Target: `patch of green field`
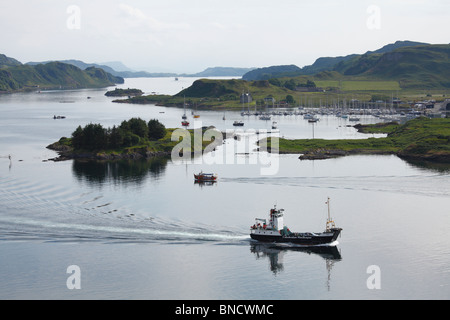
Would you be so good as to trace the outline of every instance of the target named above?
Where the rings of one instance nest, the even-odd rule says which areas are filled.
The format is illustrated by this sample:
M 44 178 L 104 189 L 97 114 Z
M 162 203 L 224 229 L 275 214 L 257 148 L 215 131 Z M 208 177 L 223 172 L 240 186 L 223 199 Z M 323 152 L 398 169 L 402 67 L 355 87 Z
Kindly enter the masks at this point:
M 401 157 L 413 159 L 420 159 L 445 163 L 450 163 L 450 119 L 430 119 L 422 117 L 408 122 L 404 125 L 400 126 L 388 125 L 384 129 L 390 132 L 387 138 L 375 138 L 352 140 L 343 140 L 303 139 L 295 140 L 279 139 L 279 149 L 272 151 L 283 153 L 315 154 L 319 153 L 324 154 L 331 151 L 334 155 L 342 152 L 342 155 L 350 153 L 354 154 L 363 153 L 372 153 L 376 154 L 385 153 L 395 153 Z M 268 150 L 272 150 L 271 138 L 260 140 L 260 146 L 266 146 Z M 369 129 L 375 129 L 372 125 Z
M 315 81 L 316 85 L 323 88 L 333 87 L 338 88 L 343 91 L 392 91 L 401 90 L 400 84 L 396 81 L 371 81 L 367 80 L 363 81 L 347 80 L 343 81 L 335 80 L 324 80 L 322 81 Z

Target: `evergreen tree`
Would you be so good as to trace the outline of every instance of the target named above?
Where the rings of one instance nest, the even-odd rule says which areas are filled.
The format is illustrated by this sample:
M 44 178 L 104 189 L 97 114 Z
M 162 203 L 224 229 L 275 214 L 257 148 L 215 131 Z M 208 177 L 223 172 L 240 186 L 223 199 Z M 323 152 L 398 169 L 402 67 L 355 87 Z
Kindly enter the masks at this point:
M 150 140 L 159 140 L 165 137 L 166 133 L 166 129 L 165 126 L 156 119 L 153 119 L 149 121 L 148 126 L 148 136 Z
M 143 120 L 139 118 L 133 118 L 127 121 L 123 121 L 120 127 L 122 129 L 126 131 L 129 131 L 138 136 L 142 138 L 146 138 L 148 135 L 148 128 L 147 123 Z

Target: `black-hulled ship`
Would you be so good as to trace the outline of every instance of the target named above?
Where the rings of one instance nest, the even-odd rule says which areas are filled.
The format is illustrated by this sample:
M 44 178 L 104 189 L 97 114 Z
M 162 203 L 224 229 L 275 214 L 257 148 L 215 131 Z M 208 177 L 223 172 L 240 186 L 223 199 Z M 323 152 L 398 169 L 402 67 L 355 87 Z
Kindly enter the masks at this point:
M 311 232 L 299 233 L 291 232 L 288 227 L 284 226 L 283 219 L 284 213 L 284 209 L 277 209 L 276 206 L 270 210 L 270 216 L 268 221 L 265 219 L 256 219 L 256 223 L 251 228 L 251 233 L 250 235 L 252 239 L 263 242 L 286 243 L 290 243 L 307 246 L 326 245 L 333 245 L 336 241 L 342 230 L 341 228 L 337 228 L 334 221 L 330 218 L 330 200 L 329 197 L 327 203 L 328 205 L 328 218 L 324 232 L 316 233 Z

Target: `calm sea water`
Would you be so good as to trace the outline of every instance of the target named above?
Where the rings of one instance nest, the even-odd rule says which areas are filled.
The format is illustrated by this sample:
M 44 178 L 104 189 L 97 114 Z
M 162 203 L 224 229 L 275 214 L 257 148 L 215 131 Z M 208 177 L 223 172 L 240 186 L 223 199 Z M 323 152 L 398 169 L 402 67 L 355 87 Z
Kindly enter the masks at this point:
M 270 129 L 272 123 L 260 120 L 254 116 L 242 118 L 239 112 L 198 111 L 201 116 L 194 126 L 209 125 L 232 130 L 234 120 L 245 120 L 241 141 L 228 140 L 214 152 L 192 161 L 157 159 L 148 161 L 104 163 L 66 161 L 55 163 L 47 160 L 57 155 L 44 147 L 64 136 L 70 136 L 78 125 L 100 123 L 106 127 L 116 125 L 132 117 L 157 118 L 168 127 L 179 127 L 183 110 L 164 107 L 116 104 L 104 95 L 107 89 L 0 95 L 0 299 L 364 299 L 450 299 L 450 239 L 449 235 L 450 171 L 448 167 L 430 167 L 408 163 L 394 156 L 357 156 L 321 161 L 299 161 L 297 155 L 267 155 L 254 152 L 256 137 L 249 129 Z M 343 232 L 337 246 L 308 249 L 295 246 L 262 245 L 249 240 L 249 228 L 256 218 L 265 218 L 273 205 L 285 209 L 285 223 L 294 231 L 323 231 L 327 214 L 326 199 L 331 197 L 331 214 Z M 334 116 L 326 116 L 314 127 L 300 116 L 276 116 L 281 135 L 290 138 L 311 138 L 313 133 L 316 138 L 359 138 L 368 136 L 356 133 L 348 121 Z M 136 87 L 148 92 L 173 94 L 190 85 L 195 78 L 129 79 L 121 87 Z M 219 182 L 211 186 L 194 184 L 193 173 L 202 170 L 219 174 Z M 81 290 L 69 290 L 67 267 L 77 265 L 81 272 Z M 377 119 L 365 115 L 361 122 L 374 123 Z M 379 273 L 367 273 L 370 266 L 378 266 Z M 65 120 L 54 120 L 52 115 L 65 115 Z M 371 290 L 371 282 L 380 285 Z M 269 167 L 270 174 L 261 174 Z

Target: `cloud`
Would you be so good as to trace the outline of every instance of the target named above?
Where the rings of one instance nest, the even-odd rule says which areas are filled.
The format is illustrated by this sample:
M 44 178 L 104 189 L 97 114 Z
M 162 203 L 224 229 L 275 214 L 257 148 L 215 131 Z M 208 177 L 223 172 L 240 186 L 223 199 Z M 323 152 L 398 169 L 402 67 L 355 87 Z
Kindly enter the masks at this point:
M 119 4 L 119 8 L 126 16 L 140 20 L 144 20 L 147 18 L 146 16 L 140 9 L 134 8 L 128 5 L 124 4 Z
M 123 19 L 127 22 L 128 26 L 132 26 L 133 27 L 138 26 L 155 31 L 162 31 L 176 29 L 186 29 L 190 27 L 188 23 L 173 23 L 163 22 L 156 19 L 146 14 L 142 10 L 123 3 L 118 5 L 119 10 Z

